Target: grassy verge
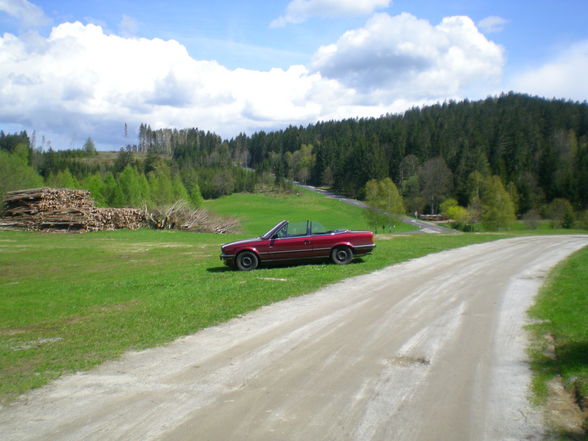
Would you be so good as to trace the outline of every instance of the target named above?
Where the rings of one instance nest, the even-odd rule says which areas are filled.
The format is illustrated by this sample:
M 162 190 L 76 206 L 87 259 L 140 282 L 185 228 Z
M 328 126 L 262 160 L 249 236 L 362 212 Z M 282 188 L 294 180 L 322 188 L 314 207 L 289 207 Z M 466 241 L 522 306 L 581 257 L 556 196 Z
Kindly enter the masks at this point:
M 290 194 L 252 194 L 238 193 L 213 200 L 206 201 L 205 208 L 222 215 L 237 217 L 241 222 L 243 233 L 254 235 L 262 234 L 278 222 L 285 219 L 292 222 L 308 220 L 314 220 L 321 223 L 330 229 L 343 228 L 358 230 L 369 230 L 363 209 L 334 200 L 306 190 L 301 189 L 297 192 Z M 394 229 L 393 233 L 415 231 L 415 227 L 399 222 Z
M 80 235 L 0 232 L 0 402 L 6 403 L 18 395 L 69 372 L 87 369 L 119 356 L 125 351 L 148 348 L 168 342 L 178 337 L 227 320 L 263 305 L 312 291 L 322 286 L 352 276 L 369 272 L 388 265 L 442 250 L 497 239 L 497 235 L 419 235 L 394 237 L 379 241 L 374 254 L 348 266 L 320 264 L 270 268 L 245 273 L 229 270 L 221 265 L 219 244 L 239 237 L 176 232 L 143 230 L 91 233 Z
M 530 311 L 530 315 L 539 322 L 531 326 L 535 339 L 535 343 L 531 353 L 534 376 L 533 386 L 535 397 L 539 403 L 545 403 L 549 395 L 548 382 L 559 376 L 564 386 L 584 409 L 588 410 L 588 248 L 584 248 L 573 255 L 554 269 L 538 297 L 535 305 Z M 561 433 L 562 439 L 578 439 L 577 434 Z M 588 422 L 584 421 L 584 430 L 588 429 Z M 585 434 L 583 439 L 588 439 Z

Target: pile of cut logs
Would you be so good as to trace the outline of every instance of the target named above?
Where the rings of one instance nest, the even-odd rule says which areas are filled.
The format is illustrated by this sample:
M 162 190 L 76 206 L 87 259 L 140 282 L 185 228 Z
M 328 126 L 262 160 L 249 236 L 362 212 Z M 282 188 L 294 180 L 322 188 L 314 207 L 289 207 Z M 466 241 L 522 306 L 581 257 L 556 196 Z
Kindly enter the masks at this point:
M 14 229 L 34 231 L 40 230 L 49 231 L 76 231 L 80 232 L 122 229 L 137 229 L 145 226 L 145 215 L 143 210 L 128 208 L 96 208 L 88 190 L 83 190 L 48 188 L 41 188 L 8 192 L 5 198 L 5 217 L 0 220 L 0 227 L 7 229 Z

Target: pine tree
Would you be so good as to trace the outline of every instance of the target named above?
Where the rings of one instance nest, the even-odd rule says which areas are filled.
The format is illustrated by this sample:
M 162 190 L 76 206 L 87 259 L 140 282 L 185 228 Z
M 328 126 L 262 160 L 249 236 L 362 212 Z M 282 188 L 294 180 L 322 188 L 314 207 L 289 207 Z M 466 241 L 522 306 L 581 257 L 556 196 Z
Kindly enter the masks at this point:
M 144 202 L 143 197 L 140 178 L 138 173 L 134 167 L 127 165 L 119 176 L 118 181 L 121 190 L 125 201 L 125 206 L 132 207 L 139 207 Z
M 179 200 L 183 200 L 190 203 L 190 197 L 182 181 L 181 177 L 176 173 L 172 178 L 172 186 L 173 202 Z
M 5 192 L 30 188 L 37 188 L 43 186 L 43 179 L 36 171 L 25 163 L 22 158 L 11 154 L 4 150 L 0 150 L 0 201 L 4 200 Z M 0 204 L 0 213 L 3 209 L 3 204 Z
M 86 177 L 81 186 L 85 189 L 89 190 L 92 197 L 95 202 L 96 206 L 101 207 L 107 206 L 107 201 L 105 193 L 105 186 L 102 177 L 96 173 Z
M 162 206 L 173 203 L 174 194 L 173 193 L 172 182 L 169 176 L 169 174 L 162 170 L 156 170 L 149 173 L 148 177 L 151 199 L 150 198 L 151 205 Z
M 70 170 L 66 168 L 65 170 L 61 170 L 56 174 L 50 174 L 47 180 L 47 184 L 51 187 L 60 188 L 65 188 L 76 189 L 80 187 L 80 186 L 75 177 L 71 174 Z
M 189 190 L 189 193 L 190 201 L 193 207 L 198 208 L 202 206 L 204 201 L 198 184 L 194 183 Z
M 112 173 L 110 172 L 105 175 L 104 181 L 104 190 L 103 190 L 107 205 L 110 207 L 123 207 L 125 204 L 125 197 L 123 193 L 120 188 L 119 184 Z

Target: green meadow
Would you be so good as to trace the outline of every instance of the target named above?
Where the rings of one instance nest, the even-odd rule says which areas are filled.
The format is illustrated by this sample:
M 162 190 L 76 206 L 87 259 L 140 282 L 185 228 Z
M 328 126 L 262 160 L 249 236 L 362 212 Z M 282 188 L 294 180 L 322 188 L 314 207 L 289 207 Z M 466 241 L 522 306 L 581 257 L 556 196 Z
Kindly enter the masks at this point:
M 319 222 L 329 229 L 344 228 L 358 230 L 370 230 L 362 209 L 309 191 L 300 189 L 298 192 L 285 194 L 279 193 L 267 193 L 259 194 L 237 193 L 217 199 L 206 201 L 204 207 L 220 215 L 235 217 L 241 222 L 243 233 L 255 236 L 263 234 L 280 221 L 285 219 L 292 222 L 308 220 L 313 220 Z M 396 233 L 414 231 L 416 228 L 398 221 L 391 232 Z
M 218 213 L 237 217 L 242 221 L 242 234 L 221 235 L 149 230 L 105 232 L 78 234 L 55 234 L 16 232 L 0 232 L 0 403 L 8 403 L 20 394 L 41 386 L 64 374 L 88 369 L 131 350 L 139 350 L 167 343 L 179 337 L 228 320 L 269 303 L 304 294 L 348 277 L 368 273 L 389 265 L 448 249 L 508 237 L 504 234 L 398 235 L 377 235 L 374 253 L 345 267 L 324 263 L 263 268 L 250 272 L 238 272 L 225 267 L 219 259 L 220 244 L 265 232 L 280 219 L 299 220 L 314 219 L 328 226 L 367 229 L 361 210 L 308 192 L 281 197 L 265 195 L 234 195 L 205 203 L 207 208 Z M 400 226 L 397 231 L 406 231 L 407 227 Z
M 346 266 L 319 264 L 265 268 L 250 272 L 238 272 L 224 267 L 219 259 L 221 243 L 241 237 L 168 231 L 139 230 L 77 234 L 57 234 L 0 232 L 0 402 L 7 402 L 23 392 L 41 386 L 65 373 L 88 369 L 127 351 L 152 347 L 229 319 L 266 304 L 313 291 L 322 286 L 352 276 L 370 272 L 388 265 L 446 249 L 496 239 L 496 236 L 476 235 L 419 235 L 395 237 L 377 241 L 378 247 L 372 255 Z

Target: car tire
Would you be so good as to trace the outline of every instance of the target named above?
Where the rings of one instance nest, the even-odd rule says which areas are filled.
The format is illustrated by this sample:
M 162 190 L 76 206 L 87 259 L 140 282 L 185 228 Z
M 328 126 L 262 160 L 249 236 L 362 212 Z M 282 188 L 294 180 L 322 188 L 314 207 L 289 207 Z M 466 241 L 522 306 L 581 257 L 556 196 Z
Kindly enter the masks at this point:
M 248 271 L 253 270 L 257 268 L 259 264 L 259 260 L 257 256 L 254 252 L 250 251 L 243 251 L 237 255 L 236 260 L 236 265 L 239 270 L 244 271 Z
M 344 265 L 350 263 L 353 258 L 353 253 L 350 247 L 344 246 L 340 246 L 335 248 L 331 252 L 331 261 L 336 264 L 340 265 Z

